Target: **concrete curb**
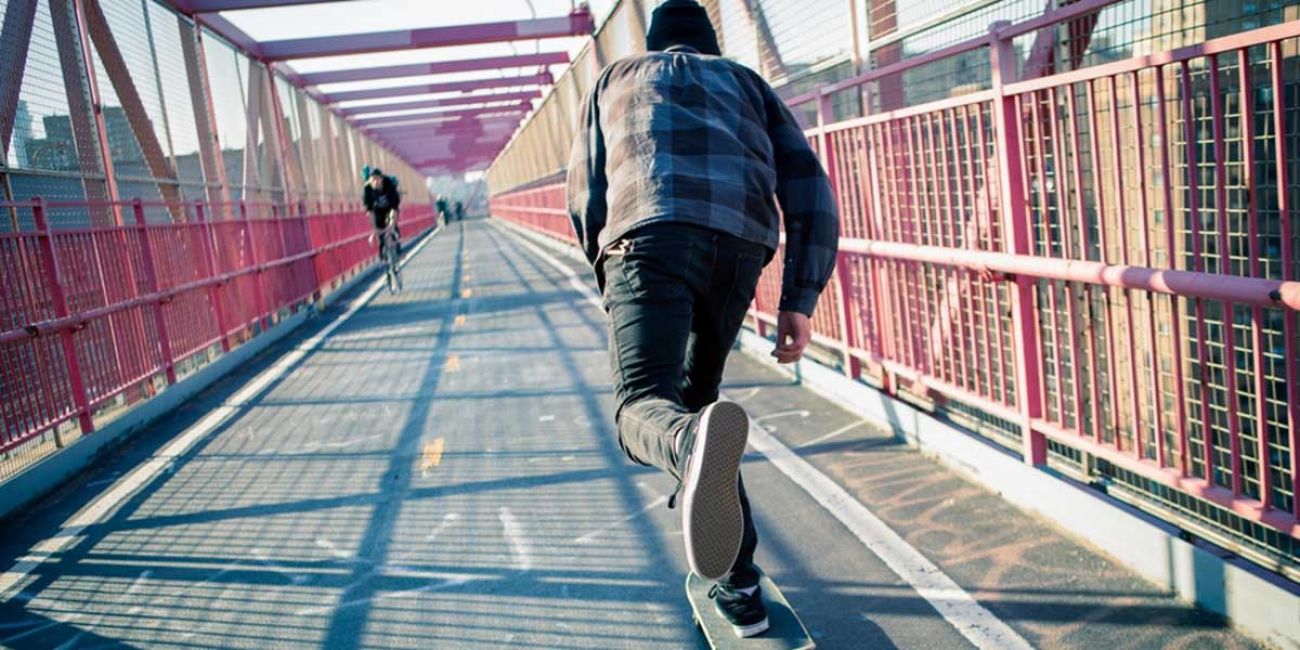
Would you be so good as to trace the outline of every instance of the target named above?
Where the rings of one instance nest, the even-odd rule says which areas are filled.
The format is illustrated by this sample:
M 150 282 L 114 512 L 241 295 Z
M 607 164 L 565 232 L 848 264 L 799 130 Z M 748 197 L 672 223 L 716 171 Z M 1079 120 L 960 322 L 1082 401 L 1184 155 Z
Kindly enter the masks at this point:
M 306 307 L 147 400 L 128 410 L 116 419 L 29 467 L 17 475 L 0 484 L 0 521 L 4 520 L 61 486 L 113 448 L 126 442 L 154 421 L 176 408 L 301 327 L 319 311 L 329 307 L 357 286 L 372 278 L 382 267 L 376 264 L 361 271 L 321 298 L 318 308 Z M 440 229 L 435 229 L 413 240 L 406 246 L 413 246 L 424 238 L 434 236 Z
M 1192 544 L 1181 538 L 1178 530 L 1118 501 L 1068 479 L 1028 465 L 955 426 L 813 361 L 798 364 L 803 383 L 811 390 L 864 419 L 891 430 L 949 468 L 999 494 L 1005 500 L 1035 516 L 1049 520 L 1073 536 L 1093 546 L 1138 575 L 1188 602 L 1227 617 L 1235 628 L 1252 637 L 1280 647 L 1300 648 L 1300 586 L 1237 558 L 1223 556 L 1218 549 Z M 768 366 L 790 374 L 791 368 L 776 363 L 769 355 L 772 343 L 749 330 L 741 330 L 740 349 Z M 500 219 L 496 223 L 585 264 L 577 248 L 552 237 L 535 233 Z

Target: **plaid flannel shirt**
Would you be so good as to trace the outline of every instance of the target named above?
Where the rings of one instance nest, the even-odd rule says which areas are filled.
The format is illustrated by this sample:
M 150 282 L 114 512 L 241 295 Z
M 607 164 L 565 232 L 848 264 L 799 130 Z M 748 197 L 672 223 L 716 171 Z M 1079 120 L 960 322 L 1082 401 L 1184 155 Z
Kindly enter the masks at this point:
M 688 48 L 674 48 L 614 62 L 603 71 L 588 94 L 568 167 L 567 210 L 587 259 L 597 267 L 605 248 L 639 227 L 661 221 L 685 222 L 727 233 L 777 250 L 780 236 L 779 213 L 785 217 L 786 248 L 779 310 L 811 314 L 834 269 L 838 243 L 838 216 L 828 178 L 792 113 L 771 87 L 754 71 L 724 58 L 699 54 Z

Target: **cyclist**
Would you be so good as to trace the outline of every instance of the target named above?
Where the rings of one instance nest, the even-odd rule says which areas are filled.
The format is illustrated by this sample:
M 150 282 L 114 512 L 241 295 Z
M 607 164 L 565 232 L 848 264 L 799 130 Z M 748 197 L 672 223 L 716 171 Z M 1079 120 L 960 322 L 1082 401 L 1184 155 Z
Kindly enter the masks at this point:
M 444 195 L 438 195 L 436 199 L 436 205 L 437 213 L 440 218 L 444 219 L 444 223 L 450 223 L 451 219 L 448 209 L 448 198 Z
M 371 168 L 366 184 L 363 189 L 363 203 L 367 211 L 371 214 L 378 242 L 378 249 L 379 259 L 383 260 L 384 250 L 384 239 L 381 234 L 387 224 L 390 217 L 394 220 L 394 227 L 401 199 L 394 181 L 377 168 Z

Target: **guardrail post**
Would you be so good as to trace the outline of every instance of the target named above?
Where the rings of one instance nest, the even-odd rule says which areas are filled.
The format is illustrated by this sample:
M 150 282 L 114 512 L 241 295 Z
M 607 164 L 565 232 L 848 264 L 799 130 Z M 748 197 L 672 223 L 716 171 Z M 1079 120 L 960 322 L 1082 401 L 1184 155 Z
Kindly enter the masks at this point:
M 853 346 L 856 336 L 857 324 L 851 316 L 852 294 L 852 284 L 850 263 L 848 257 L 843 254 L 838 254 L 836 262 L 836 270 L 838 290 L 836 297 L 840 303 L 838 312 L 841 338 L 841 353 L 843 361 L 843 373 L 851 379 L 857 379 L 861 373 L 861 361 L 853 352 Z
M 143 275 L 146 290 L 151 294 L 159 294 L 159 288 L 153 250 L 142 200 L 136 197 L 131 203 L 138 235 L 137 243 L 140 250 Z M 153 301 L 154 320 L 164 365 L 165 374 L 169 385 L 176 383 L 174 364 L 163 308 L 163 304 L 171 299 L 160 299 Z
M 989 45 L 994 96 L 993 105 L 997 152 L 1000 172 L 998 202 L 1004 237 L 1014 254 L 1031 255 L 1030 229 L 1021 152 L 1020 115 L 1015 97 L 1005 94 L 1003 86 L 1017 78 L 1017 57 L 1011 40 L 999 38 L 999 31 L 1011 25 L 1006 21 L 998 21 L 991 26 Z M 1040 353 L 1034 279 L 1018 273 L 1012 280 L 1015 285 L 1010 294 L 1015 341 L 1017 404 L 1021 419 L 1024 462 L 1033 465 L 1046 464 L 1046 438 L 1034 430 L 1033 423 L 1042 413 Z
M 836 258 L 836 277 L 838 288 L 836 298 L 839 302 L 838 306 L 840 345 L 844 374 L 852 379 L 858 378 L 861 370 L 860 360 L 852 353 L 852 349 L 856 325 L 850 317 L 851 293 L 851 279 L 847 257 L 841 253 Z M 837 171 L 830 146 L 830 138 L 825 130 L 833 118 L 833 97 L 829 94 L 819 94 L 817 103 L 818 155 L 826 171 L 837 200 L 839 196 L 838 178 Z
M 269 310 L 266 300 L 264 286 L 265 279 L 263 269 L 259 268 L 259 258 L 252 225 L 247 209 L 247 204 L 245 200 L 240 200 L 239 205 L 240 220 L 244 230 L 245 241 L 249 255 L 250 267 L 256 268 L 252 275 L 253 281 L 255 316 L 255 320 L 260 330 L 267 329 L 269 322 Z
M 32 208 L 34 223 L 38 236 L 46 282 L 49 287 L 51 301 L 56 319 L 65 319 L 70 315 L 59 270 L 52 236 L 46 215 L 44 200 L 38 197 L 33 199 L 34 204 Z M 59 327 L 58 333 L 65 357 L 69 379 L 69 384 L 78 418 L 83 434 L 93 432 L 95 427 L 89 405 L 89 400 L 75 344 L 72 337 L 72 326 Z M 64 444 L 56 426 L 55 433 L 56 446 L 63 448 Z
M 293 211 L 293 204 L 286 201 L 283 213 L 279 204 L 272 204 L 271 208 L 273 225 L 279 245 L 278 254 L 274 259 L 268 259 L 265 263 L 278 262 L 289 256 L 285 231 L 286 225 L 292 217 Z M 293 271 L 292 265 L 276 265 L 276 284 L 283 291 L 286 284 L 292 285 Z M 275 308 L 277 316 L 282 305 L 276 303 Z M 293 305 L 283 305 L 292 310 Z
M 218 273 L 213 246 L 213 230 L 209 215 L 205 214 L 205 206 L 201 202 L 196 204 L 196 217 L 202 226 L 200 232 L 204 258 L 206 262 L 206 277 L 210 280 L 217 277 Z M 220 284 L 208 284 L 209 299 L 213 310 L 219 332 L 220 345 L 223 352 L 229 352 L 231 347 L 229 338 L 230 327 L 226 312 L 221 295 Z

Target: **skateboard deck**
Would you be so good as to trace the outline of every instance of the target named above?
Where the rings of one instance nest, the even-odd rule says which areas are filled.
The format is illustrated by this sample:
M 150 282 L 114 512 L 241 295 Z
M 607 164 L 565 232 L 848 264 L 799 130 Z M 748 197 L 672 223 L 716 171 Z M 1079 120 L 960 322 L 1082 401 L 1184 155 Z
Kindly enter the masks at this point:
M 713 583 L 692 573 L 688 573 L 685 589 L 693 611 L 694 621 L 714 650 L 728 650 L 732 648 L 782 650 L 810 650 L 816 647 L 807 630 L 775 583 L 765 574 L 761 575 L 759 585 L 769 619 L 770 628 L 758 636 L 746 638 L 737 637 L 730 624 L 716 611 L 708 593 Z

